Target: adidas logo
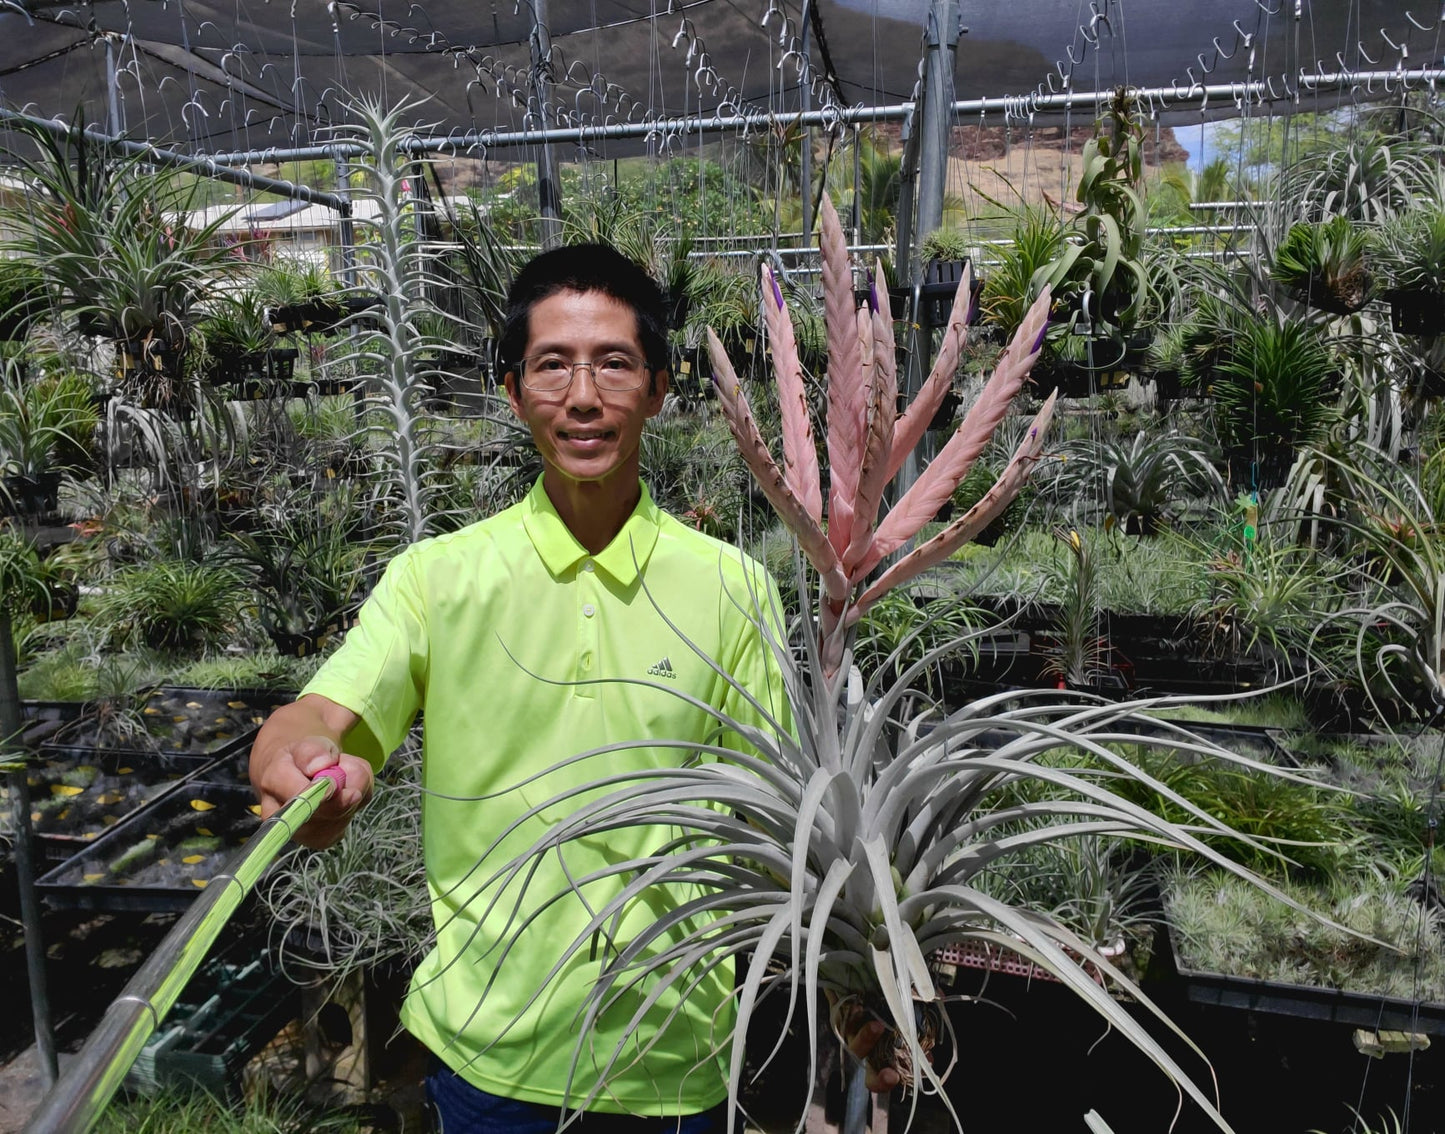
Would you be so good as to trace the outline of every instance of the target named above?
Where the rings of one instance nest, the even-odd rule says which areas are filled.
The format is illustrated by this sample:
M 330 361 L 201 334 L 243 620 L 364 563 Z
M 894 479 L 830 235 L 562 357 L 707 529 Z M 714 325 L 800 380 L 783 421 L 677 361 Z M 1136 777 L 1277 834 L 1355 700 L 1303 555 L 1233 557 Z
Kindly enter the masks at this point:
M 671 664 L 669 657 L 665 656 L 662 659 L 650 667 L 647 671 L 648 675 L 666 678 L 676 680 L 677 675 Z

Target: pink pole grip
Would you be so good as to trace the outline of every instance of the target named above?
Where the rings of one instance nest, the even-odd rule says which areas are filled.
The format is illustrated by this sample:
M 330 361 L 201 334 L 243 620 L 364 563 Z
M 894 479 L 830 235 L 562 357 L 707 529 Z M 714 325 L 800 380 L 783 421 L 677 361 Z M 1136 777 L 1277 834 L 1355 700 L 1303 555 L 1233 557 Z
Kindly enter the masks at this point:
M 335 783 L 335 790 L 339 792 L 346 784 L 346 776 L 344 770 L 338 765 L 333 765 L 322 769 L 310 778 L 314 781 L 323 777 L 332 779 Z

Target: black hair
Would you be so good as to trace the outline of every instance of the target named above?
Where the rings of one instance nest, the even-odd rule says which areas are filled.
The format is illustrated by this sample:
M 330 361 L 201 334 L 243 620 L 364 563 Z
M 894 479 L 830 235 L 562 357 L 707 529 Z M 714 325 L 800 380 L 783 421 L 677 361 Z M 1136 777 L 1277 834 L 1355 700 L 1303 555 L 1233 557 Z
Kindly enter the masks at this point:
M 501 374 L 516 370 L 529 338 L 531 309 L 536 303 L 562 291 L 599 292 L 617 300 L 634 310 L 639 338 L 650 373 L 668 368 L 665 305 L 661 289 L 642 267 L 605 243 L 585 243 L 566 246 L 539 253 L 519 271 L 508 292 L 506 317 L 497 351 Z

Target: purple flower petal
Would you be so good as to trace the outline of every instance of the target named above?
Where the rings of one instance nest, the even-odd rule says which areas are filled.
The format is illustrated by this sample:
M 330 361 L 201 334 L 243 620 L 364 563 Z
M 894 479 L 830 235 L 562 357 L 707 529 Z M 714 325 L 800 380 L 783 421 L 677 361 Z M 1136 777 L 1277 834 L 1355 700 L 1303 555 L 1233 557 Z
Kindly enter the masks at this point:
M 1031 348 L 1030 353 L 1033 354 L 1039 352 L 1044 342 L 1048 327 L 1048 320 L 1046 318 Z
M 779 310 L 784 309 L 784 301 L 779 284 L 773 272 L 769 268 L 768 273 L 769 280 L 772 286 L 773 293 Z
M 977 322 L 979 310 L 979 296 L 976 292 L 971 299 L 965 319 L 965 326 L 972 326 Z
M 870 313 L 877 313 L 880 309 L 880 304 L 877 286 L 877 282 L 874 272 L 868 271 L 869 291 L 869 295 Z

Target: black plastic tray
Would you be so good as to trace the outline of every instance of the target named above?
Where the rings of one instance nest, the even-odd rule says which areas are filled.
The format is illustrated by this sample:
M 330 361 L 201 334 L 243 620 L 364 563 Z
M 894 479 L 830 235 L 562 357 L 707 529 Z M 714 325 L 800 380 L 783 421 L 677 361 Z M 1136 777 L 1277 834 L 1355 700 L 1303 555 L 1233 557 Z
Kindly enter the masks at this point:
M 32 827 L 41 858 L 52 863 L 62 860 L 148 806 L 183 779 L 242 786 L 246 785 L 246 757 L 256 730 L 250 732 L 233 739 L 221 753 L 206 757 L 134 751 L 44 748 L 29 769 Z
M 175 784 L 152 803 L 118 824 L 37 880 L 37 891 L 53 906 L 114 911 L 166 912 L 184 910 L 212 877 L 223 872 L 237 850 L 260 824 L 259 806 L 250 787 L 205 782 L 199 779 Z M 194 839 L 215 845 L 184 847 L 185 841 Z M 144 849 L 149 842 L 157 845 L 155 852 Z M 132 861 L 116 865 L 128 853 Z M 201 856 L 194 862 L 184 861 L 195 854 Z
M 45 749 L 94 752 L 118 752 L 199 757 L 212 756 L 231 750 L 238 737 L 253 734 L 274 707 L 291 699 L 290 693 L 261 690 L 229 691 L 162 686 L 149 693 L 139 715 L 147 730 L 133 741 L 99 742 L 90 734 L 95 714 L 83 715 L 59 730 L 41 746 Z
M 1417 1005 L 1410 1001 L 1377 995 L 1195 971 L 1179 967 L 1177 971 L 1189 1000 L 1196 1004 L 1238 1008 L 1257 1012 L 1326 1021 L 1371 1029 L 1445 1035 L 1445 1004 L 1425 1003 Z

